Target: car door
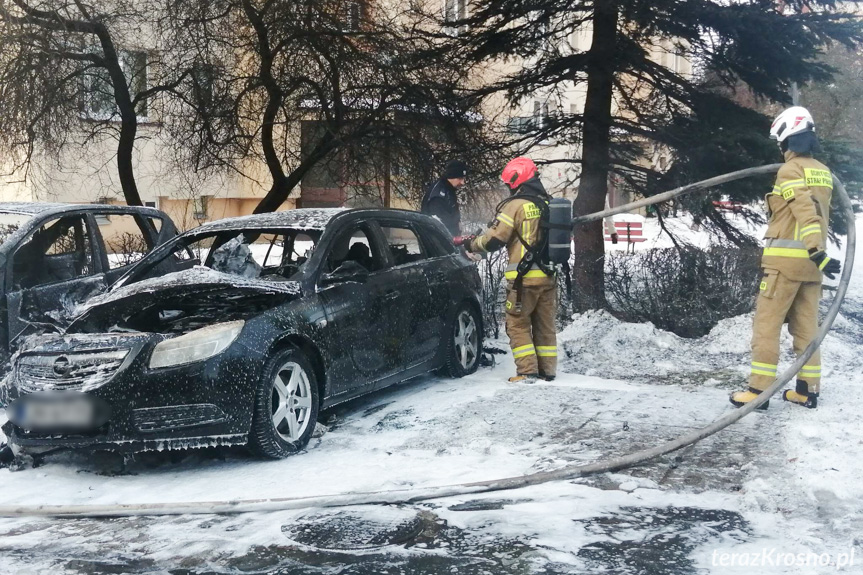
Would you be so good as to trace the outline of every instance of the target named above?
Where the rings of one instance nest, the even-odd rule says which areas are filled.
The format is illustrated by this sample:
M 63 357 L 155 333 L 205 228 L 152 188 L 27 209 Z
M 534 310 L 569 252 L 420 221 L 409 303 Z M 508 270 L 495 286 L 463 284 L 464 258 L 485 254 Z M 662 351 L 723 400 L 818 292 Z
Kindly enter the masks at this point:
M 397 292 L 390 306 L 390 311 L 395 324 L 393 328 L 399 343 L 399 364 L 401 370 L 410 367 L 432 358 L 435 354 L 437 347 L 437 335 L 431 333 L 440 328 L 437 324 L 437 313 L 432 304 L 428 280 L 425 271 L 430 255 L 412 223 L 393 219 L 380 219 L 379 223 L 387 248 L 391 266 L 383 273 L 388 284 L 396 287 Z
M 16 348 L 22 338 L 30 334 L 54 331 L 67 325 L 78 305 L 90 297 L 105 290 L 106 284 L 101 264 L 94 248 L 95 236 L 87 214 L 70 214 L 48 219 L 31 234 L 17 245 L 12 253 L 11 262 L 6 269 L 6 285 L 7 321 L 10 350 Z
M 397 361 L 390 311 L 397 294 L 396 287 L 389 284 L 387 274 L 381 273 L 389 266 L 379 240 L 379 235 L 371 222 L 360 222 L 347 225 L 335 235 L 334 240 L 323 246 L 324 253 L 320 266 L 317 288 L 326 315 L 327 327 L 336 345 L 331 354 L 333 379 L 331 383 L 331 393 L 339 395 L 369 386 L 392 370 Z M 346 262 L 363 266 L 369 273 L 365 281 L 332 281 Z
M 468 287 L 456 285 L 462 276 L 461 271 L 465 265 L 450 238 L 431 226 L 422 224 L 417 227 L 422 242 L 429 256 L 423 268 L 429 285 L 430 305 L 431 315 L 428 319 L 428 327 L 423 344 L 432 355 L 439 349 L 441 340 L 449 326 L 447 313 L 452 307 L 455 295 Z

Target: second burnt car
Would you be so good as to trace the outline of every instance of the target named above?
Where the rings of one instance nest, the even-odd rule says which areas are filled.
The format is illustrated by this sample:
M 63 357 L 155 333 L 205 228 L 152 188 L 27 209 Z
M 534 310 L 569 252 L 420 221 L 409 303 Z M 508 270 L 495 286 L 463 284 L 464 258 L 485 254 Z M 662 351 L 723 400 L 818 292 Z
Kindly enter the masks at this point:
M 33 334 L 59 331 L 71 321 L 76 307 L 94 295 L 104 292 L 111 283 L 126 273 L 134 262 L 142 258 L 155 247 L 176 235 L 175 225 L 166 214 L 154 208 L 98 204 L 66 204 L 27 202 L 0 203 L 0 373 L 5 373 L 10 356 L 24 339 Z M 177 262 L 166 260 L 162 266 L 151 268 L 153 276 L 178 270 Z
M 215 445 L 249 445 L 256 454 L 279 459 L 303 449 L 313 433 L 319 411 L 355 397 L 436 369 L 457 377 L 476 371 L 481 349 L 480 279 L 474 266 L 455 249 L 441 222 L 414 212 L 394 210 L 299 209 L 284 212 L 228 219 L 203 225 L 170 241 L 140 262 L 107 293 L 92 299 L 64 336 L 44 336 L 32 341 L 14 361 L 10 389 L 9 422 L 2 427 L 14 448 L 36 452 L 59 448 L 104 448 L 128 451 Z M 193 258 L 193 267 L 155 279 L 141 279 L 167 259 Z

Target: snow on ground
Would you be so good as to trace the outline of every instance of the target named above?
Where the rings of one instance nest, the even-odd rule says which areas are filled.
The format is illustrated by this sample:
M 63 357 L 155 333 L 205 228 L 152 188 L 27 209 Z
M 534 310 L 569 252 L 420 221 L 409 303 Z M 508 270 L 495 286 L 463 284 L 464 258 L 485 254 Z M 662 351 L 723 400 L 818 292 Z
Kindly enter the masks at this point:
M 146 517 L 102 520 L 0 519 L 0 573 L 613 573 L 618 574 L 863 573 L 863 541 L 857 527 L 863 517 L 863 465 L 860 454 L 863 443 L 863 355 L 863 248 L 848 299 L 824 346 L 825 381 L 819 409 L 810 411 L 774 399 L 767 413 L 757 413 L 699 444 L 647 465 L 615 473 L 497 493 L 446 498 L 415 505 L 212 516 Z M 440 485 L 504 477 L 558 468 L 569 463 L 594 461 L 652 446 L 704 425 L 728 411 L 727 392 L 745 383 L 751 317 L 726 319 L 704 338 L 688 341 L 645 324 L 625 324 L 602 312 L 582 315 L 560 334 L 562 375 L 553 383 L 515 385 L 504 382 L 513 369 L 510 358 L 460 381 L 423 377 L 325 413 L 330 429 L 301 455 L 280 462 L 257 461 L 237 449 L 168 454 L 145 454 L 121 472 L 119 460 L 108 456 L 54 455 L 38 467 L 15 472 L 0 469 L 0 504 L 91 504 L 196 501 L 313 495 Z M 338 538 L 364 538 L 363 525 L 376 534 L 382 527 L 415 517 L 408 537 L 351 550 L 339 545 Z

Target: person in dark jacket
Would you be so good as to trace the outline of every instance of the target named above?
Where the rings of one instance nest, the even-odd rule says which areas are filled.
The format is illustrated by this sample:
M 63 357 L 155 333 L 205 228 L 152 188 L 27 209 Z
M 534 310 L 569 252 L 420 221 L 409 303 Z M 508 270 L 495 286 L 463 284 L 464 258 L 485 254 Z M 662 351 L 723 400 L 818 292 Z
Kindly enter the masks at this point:
M 457 160 L 448 161 L 441 177 L 428 188 L 423 198 L 420 211 L 425 214 L 438 217 L 454 237 L 460 235 L 460 213 L 458 201 L 457 189 L 464 185 L 467 173 L 467 166 L 464 162 Z

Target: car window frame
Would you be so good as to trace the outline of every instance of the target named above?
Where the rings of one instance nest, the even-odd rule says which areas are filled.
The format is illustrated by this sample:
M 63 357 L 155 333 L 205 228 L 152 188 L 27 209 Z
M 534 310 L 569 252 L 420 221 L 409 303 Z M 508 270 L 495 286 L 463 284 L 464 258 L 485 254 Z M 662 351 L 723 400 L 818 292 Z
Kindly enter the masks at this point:
M 376 270 L 369 270 L 369 276 L 374 276 L 392 267 L 387 247 L 381 242 L 382 233 L 379 227 L 373 220 L 351 220 L 339 226 L 339 229 L 332 231 L 332 235 L 325 246 L 321 244 L 320 251 L 320 258 L 317 265 L 316 275 L 314 278 L 314 283 L 316 287 L 320 287 L 319 283 L 322 276 L 330 272 L 326 271 L 326 265 L 329 255 L 336 244 L 343 236 L 346 233 L 353 233 L 364 226 L 368 226 L 367 235 L 370 242 L 370 250 L 377 249 L 383 256 L 383 268 Z
M 435 229 L 433 225 L 423 222 L 418 222 L 416 226 L 419 232 L 418 235 L 420 241 L 426 245 L 426 249 L 436 240 L 428 238 L 435 234 L 439 235 L 440 239 L 443 243 L 442 245 L 448 245 L 453 248 L 440 255 L 436 255 L 426 259 L 430 260 L 448 257 L 458 253 L 458 251 L 448 238 L 448 236 L 441 231 Z
M 6 293 L 14 293 L 50 286 L 54 286 L 82 279 L 104 275 L 104 269 L 102 263 L 103 253 L 94 236 L 95 220 L 88 211 L 75 210 L 67 212 L 56 213 L 36 218 L 30 230 L 17 244 L 11 252 L 7 260 L 5 277 Z M 32 240 L 33 236 L 43 228 L 47 222 L 75 216 L 81 218 L 86 222 L 90 246 L 93 269 L 89 274 L 63 280 L 26 287 L 16 287 L 14 281 L 14 264 L 15 258 L 22 247 Z
M 149 219 L 160 219 L 164 227 L 164 217 L 159 217 L 142 214 L 134 211 L 100 210 L 95 210 L 87 213 L 93 220 L 94 229 L 98 229 L 99 244 L 101 255 L 103 270 L 107 273 L 109 272 L 117 274 L 117 277 L 121 276 L 133 266 L 151 254 L 155 248 L 159 245 L 159 233 L 151 223 Z M 99 215 L 109 217 L 113 215 L 120 216 L 132 216 L 144 235 L 144 239 L 148 249 L 142 258 L 134 262 L 114 268 L 110 268 L 110 262 L 108 258 L 108 248 L 101 230 L 96 219 Z
M 421 264 L 441 256 L 428 257 L 429 251 L 423 240 L 421 233 L 417 229 L 416 222 L 407 219 L 403 220 L 398 220 L 391 217 L 384 216 L 374 219 L 378 225 L 381 237 L 381 241 L 384 246 L 388 261 L 391 262 L 387 269 L 402 269 L 409 266 Z M 422 259 L 416 261 L 395 265 L 387 238 L 384 232 L 384 227 L 392 227 L 410 230 L 416 237 L 422 253 Z
M 146 257 L 130 266 L 111 286 L 111 291 L 143 280 L 139 277 L 160 265 L 173 255 L 178 248 L 178 244 L 184 243 L 183 248 L 191 256 L 191 260 L 199 260 L 188 245 L 200 240 L 199 235 L 210 235 L 217 236 L 228 233 L 244 233 L 248 231 L 244 228 L 211 230 L 199 234 L 195 229 L 175 236 L 157 245 Z M 263 228 L 248 228 L 260 233 L 281 233 L 285 230 L 294 230 L 298 228 L 280 227 L 267 227 Z M 319 236 L 310 261 L 320 248 L 324 235 L 324 230 L 301 230 L 312 237 L 316 232 Z M 196 265 L 205 265 L 205 261 L 198 261 Z M 295 281 L 300 281 L 300 277 Z

